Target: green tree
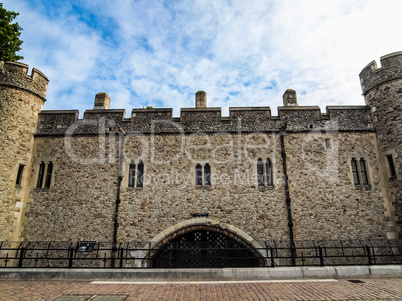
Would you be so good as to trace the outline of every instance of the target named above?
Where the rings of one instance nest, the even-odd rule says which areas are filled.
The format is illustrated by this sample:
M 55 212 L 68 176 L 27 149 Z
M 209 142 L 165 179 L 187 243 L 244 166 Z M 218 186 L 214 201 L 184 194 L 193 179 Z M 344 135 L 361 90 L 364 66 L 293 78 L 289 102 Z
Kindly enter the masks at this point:
M 23 59 L 23 57 L 15 54 L 21 50 L 21 44 L 24 42 L 20 40 L 21 31 L 22 29 L 18 23 L 12 23 L 12 21 L 20 14 L 13 11 L 8 11 L 3 7 L 3 3 L 0 3 L 0 61 L 15 61 Z

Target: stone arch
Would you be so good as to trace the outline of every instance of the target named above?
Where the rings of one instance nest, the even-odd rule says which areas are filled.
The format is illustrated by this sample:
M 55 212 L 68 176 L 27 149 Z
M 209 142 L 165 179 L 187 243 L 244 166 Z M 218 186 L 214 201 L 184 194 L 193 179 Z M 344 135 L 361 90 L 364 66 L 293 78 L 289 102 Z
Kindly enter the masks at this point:
M 236 245 L 239 246 L 239 252 L 247 252 L 247 256 L 251 256 L 256 266 L 263 266 L 269 254 L 263 249 L 259 243 L 244 231 L 234 226 L 214 219 L 206 218 L 193 218 L 178 223 L 164 230 L 154 237 L 145 248 L 149 250 L 148 255 L 143 258 L 142 266 L 154 266 L 155 258 L 160 258 L 160 253 L 167 249 L 169 244 L 170 244 L 174 241 L 177 241 L 186 236 L 194 234 L 195 232 L 204 234 L 208 233 L 213 236 L 222 239 L 227 240 Z

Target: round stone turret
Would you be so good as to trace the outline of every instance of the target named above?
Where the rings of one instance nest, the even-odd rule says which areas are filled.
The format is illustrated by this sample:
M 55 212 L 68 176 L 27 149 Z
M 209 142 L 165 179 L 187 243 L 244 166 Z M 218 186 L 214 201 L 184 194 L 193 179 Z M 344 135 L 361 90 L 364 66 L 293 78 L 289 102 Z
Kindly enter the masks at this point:
M 33 69 L 31 75 L 27 74 L 28 66 L 22 63 L 10 62 L 0 62 L 0 175 L 1 179 L 0 184 L 0 198 L 1 202 L 0 221 L 0 237 L 5 241 L 15 241 L 20 240 L 21 224 L 24 213 L 28 188 L 29 185 L 34 185 L 29 181 L 31 170 L 31 161 L 33 146 L 33 140 L 39 113 L 45 103 L 48 84 L 48 80 L 45 75 L 36 69 Z
M 196 93 L 196 108 L 206 108 L 207 106 L 207 93 L 203 91 L 199 91 L 197 92 Z
M 24 90 L 33 94 L 45 101 L 47 92 L 48 83 L 49 81 L 45 75 L 40 71 L 34 68 L 32 70 L 31 75 L 27 75 L 28 69 L 28 65 L 22 63 L 12 62 L 6 62 L 0 61 L 0 85 L 5 86 L 12 87 Z
M 387 192 L 390 202 L 394 208 L 389 209 L 394 211 L 395 216 L 391 218 L 391 222 L 395 222 L 393 231 L 397 236 L 392 238 L 401 237 L 402 219 L 402 52 L 395 52 L 380 58 L 381 66 L 379 69 L 375 61 L 372 62 L 363 69 L 360 74 L 360 78 L 362 89 L 366 104 L 371 108 L 373 123 L 376 130 L 383 176 L 385 179 L 384 188 Z
M 378 69 L 376 61 L 371 62 L 361 71 L 360 75 L 361 87 L 365 96 L 370 90 L 388 82 L 393 81 L 398 79 L 402 79 L 402 50 L 401 52 L 397 52 L 386 55 L 380 58 L 381 65 L 382 67 Z

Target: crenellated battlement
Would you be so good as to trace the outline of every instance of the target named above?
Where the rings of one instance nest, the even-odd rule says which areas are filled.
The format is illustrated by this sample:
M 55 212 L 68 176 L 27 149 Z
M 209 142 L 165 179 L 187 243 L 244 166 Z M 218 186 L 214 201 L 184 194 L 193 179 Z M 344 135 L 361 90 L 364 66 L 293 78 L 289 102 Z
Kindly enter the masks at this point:
M 381 66 L 382 67 L 378 68 L 376 61 L 373 61 L 364 68 L 359 75 L 362 89 L 364 95 L 369 91 L 375 87 L 382 84 L 393 80 L 402 78 L 402 51 L 400 52 L 396 52 L 380 57 Z
M 32 75 L 28 75 L 28 70 L 29 66 L 25 64 L 16 62 L 6 62 L 0 61 L 0 85 L 12 87 L 22 89 L 33 93 L 41 98 L 45 101 L 47 92 L 48 84 L 49 80 L 42 72 L 37 69 L 33 68 L 31 74 Z
M 296 132 L 317 131 L 374 131 L 369 106 L 328 106 L 325 113 L 321 113 L 320 107 L 301 106 L 287 107 L 278 107 L 279 116 L 271 116 L 271 107 L 242 107 L 230 108 L 228 117 L 221 115 L 221 108 L 183 108 L 179 117 L 174 117 L 172 108 L 148 109 L 133 109 L 131 118 L 125 118 L 125 110 L 89 110 L 85 111 L 83 119 L 78 119 L 79 111 L 40 111 L 36 135 L 65 135 L 73 129 L 74 134 L 102 134 L 110 132 L 117 132 L 120 128 L 129 133 L 186 133 L 203 132 L 207 133 L 226 132 L 277 132 L 286 122 L 288 131 Z

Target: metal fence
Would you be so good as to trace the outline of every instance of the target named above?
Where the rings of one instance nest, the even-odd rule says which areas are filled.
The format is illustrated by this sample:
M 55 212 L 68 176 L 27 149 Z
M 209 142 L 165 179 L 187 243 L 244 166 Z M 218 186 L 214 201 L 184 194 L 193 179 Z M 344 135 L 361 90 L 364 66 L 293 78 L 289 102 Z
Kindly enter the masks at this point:
M 0 268 L 127 268 L 177 268 L 206 267 L 210 268 L 235 267 L 267 267 L 290 266 L 322 266 L 355 265 L 402 264 L 402 240 L 345 240 L 343 241 L 296 241 L 294 247 L 290 246 L 289 242 L 259 242 L 259 248 L 236 247 L 196 243 L 184 246 L 176 244 L 171 244 L 167 247 L 154 250 L 150 244 L 135 242 L 120 243 L 114 247 L 111 243 L 93 242 L 0 242 Z

